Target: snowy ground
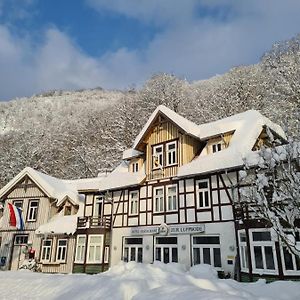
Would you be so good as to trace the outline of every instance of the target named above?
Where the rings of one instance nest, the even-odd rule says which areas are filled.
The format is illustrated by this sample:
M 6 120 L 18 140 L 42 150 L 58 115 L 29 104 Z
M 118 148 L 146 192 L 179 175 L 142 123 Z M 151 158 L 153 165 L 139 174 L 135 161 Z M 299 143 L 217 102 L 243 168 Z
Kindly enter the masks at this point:
M 300 300 L 300 283 L 279 281 L 267 285 L 264 281 L 249 284 L 236 282 L 232 280 L 218 279 L 212 269 L 207 265 L 197 266 L 186 272 L 182 266 L 177 264 L 167 264 L 155 263 L 151 265 L 144 265 L 131 262 L 127 264 L 122 263 L 112 268 L 107 272 L 96 275 L 75 274 L 65 275 L 58 274 L 54 275 L 37 273 L 33 273 L 29 271 L 5 272 L 0 272 L 0 299 L 40 299 L 44 300 L 51 299 L 107 299 L 116 300 L 123 299 L 146 300 L 171 299 L 179 300 L 202 299 L 217 300 L 230 299 L 234 300 L 253 299 L 265 299 Z

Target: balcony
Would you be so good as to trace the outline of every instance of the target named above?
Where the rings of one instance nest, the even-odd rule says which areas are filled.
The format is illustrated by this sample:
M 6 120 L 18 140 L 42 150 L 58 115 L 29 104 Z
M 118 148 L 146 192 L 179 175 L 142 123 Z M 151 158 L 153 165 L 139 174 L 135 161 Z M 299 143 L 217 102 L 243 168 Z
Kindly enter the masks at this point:
M 96 216 L 93 216 L 89 217 L 78 217 L 77 222 L 77 228 L 81 228 L 79 229 L 86 228 L 103 228 L 110 229 L 111 227 L 111 218 L 109 217 L 102 217 Z

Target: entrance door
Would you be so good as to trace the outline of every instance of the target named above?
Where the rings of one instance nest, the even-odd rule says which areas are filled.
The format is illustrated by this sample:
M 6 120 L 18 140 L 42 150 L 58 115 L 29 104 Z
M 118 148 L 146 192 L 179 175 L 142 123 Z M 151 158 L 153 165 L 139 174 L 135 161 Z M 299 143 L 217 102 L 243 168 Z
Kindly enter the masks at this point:
M 155 259 L 164 263 L 177 262 L 178 262 L 178 254 L 177 237 L 156 237 L 155 254 Z
M 11 265 L 11 270 L 18 270 L 20 266 L 21 266 L 25 259 L 25 254 L 24 249 L 28 242 L 28 235 L 15 235 L 13 247 Z

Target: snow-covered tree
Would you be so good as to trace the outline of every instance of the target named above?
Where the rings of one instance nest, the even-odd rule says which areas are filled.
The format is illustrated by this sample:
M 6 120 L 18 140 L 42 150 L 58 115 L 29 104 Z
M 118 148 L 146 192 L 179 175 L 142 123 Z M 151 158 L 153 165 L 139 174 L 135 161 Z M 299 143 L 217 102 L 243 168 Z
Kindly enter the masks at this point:
M 248 182 L 248 186 L 241 189 L 241 205 L 247 205 L 248 211 L 252 212 L 252 217 L 265 220 L 273 229 L 277 234 L 282 244 L 286 247 L 294 254 L 300 256 L 300 246 L 296 241 L 296 237 L 300 232 L 300 143 L 290 139 L 288 144 L 271 148 L 263 148 L 258 152 L 253 154 L 251 159 L 245 160 L 245 171 L 240 171 L 241 179 L 241 183 Z M 253 170 L 253 163 L 255 161 L 256 166 Z M 253 155 L 257 156 L 253 161 Z M 249 181 L 252 175 L 252 179 L 249 183 Z

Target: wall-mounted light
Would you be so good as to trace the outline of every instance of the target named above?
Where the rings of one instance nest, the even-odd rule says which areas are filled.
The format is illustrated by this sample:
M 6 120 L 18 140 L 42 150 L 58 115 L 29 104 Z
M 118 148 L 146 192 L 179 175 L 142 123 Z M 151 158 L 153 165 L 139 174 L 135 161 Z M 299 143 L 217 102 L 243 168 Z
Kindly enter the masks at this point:
M 115 252 L 117 249 L 117 247 L 115 246 L 113 248 Z
M 235 246 L 234 245 L 230 245 L 232 246 L 229 246 L 229 250 L 233 252 L 235 250 Z
M 148 246 L 147 244 L 145 248 L 147 249 L 145 250 L 147 250 L 151 249 L 150 248 L 149 244 Z
M 181 249 L 182 247 L 182 250 L 186 250 L 186 245 L 182 245 Z

